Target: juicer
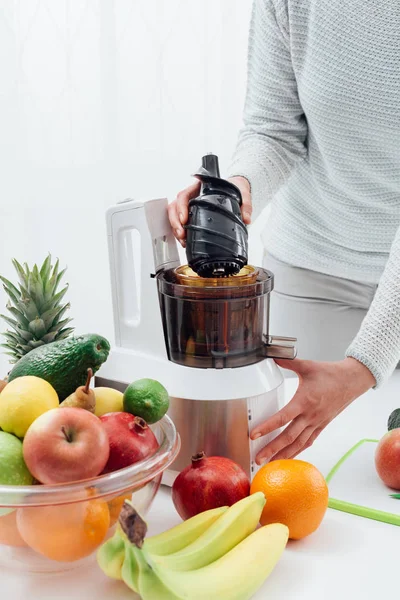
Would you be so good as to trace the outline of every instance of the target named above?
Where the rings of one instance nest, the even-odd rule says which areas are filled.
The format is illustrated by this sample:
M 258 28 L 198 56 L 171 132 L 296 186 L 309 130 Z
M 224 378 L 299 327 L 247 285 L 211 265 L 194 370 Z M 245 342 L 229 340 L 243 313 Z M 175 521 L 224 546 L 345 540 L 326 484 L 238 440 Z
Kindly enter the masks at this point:
M 163 478 L 163 484 L 171 485 L 179 472 L 190 464 L 191 456 L 201 451 L 210 456 L 225 456 L 240 464 L 251 480 L 258 468 L 254 460 L 257 452 L 271 439 L 272 435 L 253 441 L 249 437 L 249 431 L 280 409 L 283 401 L 283 377 L 273 358 L 295 358 L 294 338 L 273 337 L 269 331 L 269 301 L 274 279 L 272 272 L 247 264 L 247 229 L 241 219 L 240 209 L 242 200 L 239 188 L 219 176 L 218 157 L 207 154 L 195 176 L 201 181 L 201 192 L 189 205 L 186 253 L 188 264 L 181 264 L 177 245 L 168 218 L 168 200 L 164 198 L 144 201 L 125 200 L 107 210 L 107 225 L 115 340 L 109 357 L 95 377 L 95 385 L 112 387 L 124 391 L 129 383 L 142 378 L 155 379 L 164 385 L 170 396 L 169 414 L 181 438 L 181 452 Z

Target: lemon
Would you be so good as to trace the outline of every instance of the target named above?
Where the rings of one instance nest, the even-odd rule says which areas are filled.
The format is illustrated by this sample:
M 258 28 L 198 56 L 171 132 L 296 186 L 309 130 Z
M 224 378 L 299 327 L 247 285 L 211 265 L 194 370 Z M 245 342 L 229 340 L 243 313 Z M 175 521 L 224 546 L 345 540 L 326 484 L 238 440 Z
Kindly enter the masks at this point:
M 57 394 L 53 387 L 46 381 L 40 378 L 33 376 L 25 376 L 16 379 L 7 384 L 0 395 L 0 428 L 4 431 L 15 435 L 20 438 L 23 438 L 31 424 L 41 415 L 49 410 L 59 406 L 59 399 Z
M 142 418 L 149 424 L 157 423 L 166 413 L 169 407 L 169 396 L 167 391 L 162 384 L 155 380 L 149 379 L 141 379 L 130 384 L 125 391 L 123 404 L 124 408 L 124 412 L 130 413 L 134 415 Z
M 123 412 L 123 394 L 119 391 L 112 388 L 103 387 L 93 388 L 96 400 L 95 407 L 95 415 L 99 417 L 111 412 Z

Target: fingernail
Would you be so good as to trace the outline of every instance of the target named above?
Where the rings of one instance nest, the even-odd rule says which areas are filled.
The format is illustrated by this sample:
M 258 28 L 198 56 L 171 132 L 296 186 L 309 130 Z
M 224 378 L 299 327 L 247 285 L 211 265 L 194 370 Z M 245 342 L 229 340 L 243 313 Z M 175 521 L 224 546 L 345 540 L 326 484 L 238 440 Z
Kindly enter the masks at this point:
M 254 440 L 255 440 L 261 437 L 262 434 L 261 433 L 257 433 L 253 435 L 252 438 Z
M 176 230 L 175 231 L 177 236 L 180 237 L 182 235 L 183 231 L 181 228 L 176 228 Z
M 184 217 L 183 213 L 179 213 L 179 216 L 181 223 L 184 223 Z

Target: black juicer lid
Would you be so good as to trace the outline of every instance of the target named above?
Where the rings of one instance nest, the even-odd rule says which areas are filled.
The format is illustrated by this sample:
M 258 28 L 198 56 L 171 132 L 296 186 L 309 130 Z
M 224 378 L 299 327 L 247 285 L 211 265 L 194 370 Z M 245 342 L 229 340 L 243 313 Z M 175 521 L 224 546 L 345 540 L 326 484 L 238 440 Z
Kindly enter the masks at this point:
M 200 195 L 189 202 L 189 214 L 188 221 L 185 227 L 187 232 L 186 253 L 189 266 L 201 277 L 225 277 L 237 274 L 248 263 L 248 232 L 241 216 L 242 197 L 239 188 L 230 182 L 220 177 L 218 157 L 212 154 L 208 154 L 202 158 L 202 165 L 194 176 L 201 181 L 201 188 Z

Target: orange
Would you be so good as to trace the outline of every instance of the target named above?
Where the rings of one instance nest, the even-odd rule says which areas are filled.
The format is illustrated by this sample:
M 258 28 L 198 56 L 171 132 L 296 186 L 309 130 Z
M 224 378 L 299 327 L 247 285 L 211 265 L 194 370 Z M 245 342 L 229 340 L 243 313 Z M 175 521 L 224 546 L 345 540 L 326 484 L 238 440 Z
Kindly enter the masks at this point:
M 70 562 L 78 560 L 92 553 L 105 539 L 110 522 L 110 515 L 107 503 L 99 500 L 90 500 L 72 504 L 22 508 L 17 510 L 17 523 L 18 529 L 23 539 L 31 548 L 49 559 L 62 562 Z
M 16 519 L 16 510 L 13 511 L 5 515 L 0 517 L 0 544 L 17 547 L 23 547 L 27 545 L 22 538 L 17 528 Z
M 123 504 L 125 500 L 132 500 L 132 493 L 128 494 L 116 497 L 108 501 L 108 506 L 110 514 L 110 527 L 112 527 L 117 521 L 119 517 Z
M 294 459 L 272 461 L 262 467 L 256 474 L 252 482 L 250 493 L 263 492 L 266 498 L 266 503 L 260 521 L 262 525 L 279 522 L 288 526 L 290 539 L 300 539 L 313 533 L 321 524 L 328 506 L 328 488 L 323 476 L 317 468 L 308 462 Z

